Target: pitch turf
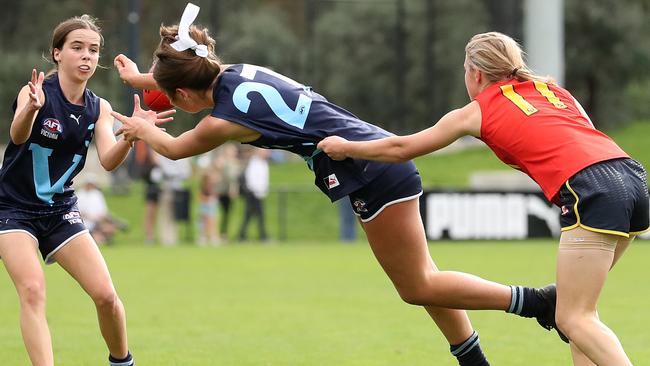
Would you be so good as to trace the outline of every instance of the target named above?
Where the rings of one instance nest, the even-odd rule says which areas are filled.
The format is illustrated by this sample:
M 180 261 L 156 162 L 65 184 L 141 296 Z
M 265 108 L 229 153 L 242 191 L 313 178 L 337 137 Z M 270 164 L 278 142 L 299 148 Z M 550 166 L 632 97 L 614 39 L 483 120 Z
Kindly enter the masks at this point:
M 456 366 L 448 351 L 448 345 L 422 309 L 403 304 L 372 256 L 367 244 L 360 242 L 355 245 L 329 244 L 234 245 L 217 248 L 180 247 L 160 248 L 126 245 L 102 249 L 127 310 L 131 348 L 140 366 L 193 365 L 288 365 L 387 366 L 406 365 Z M 429 247 L 440 268 L 470 272 L 503 283 L 541 285 L 551 282 L 554 276 L 555 243 L 548 241 L 527 242 L 434 243 Z M 48 266 L 46 272 L 48 291 L 48 317 L 53 337 L 57 364 L 67 366 L 104 365 L 107 354 L 97 328 L 93 305 L 74 281 L 57 266 Z M 648 243 L 636 242 L 612 273 L 603 295 L 599 314 L 618 334 L 632 359 L 641 363 L 650 358 L 650 319 L 646 312 L 650 299 L 647 289 L 645 265 L 650 253 Z M 501 366 L 542 365 L 570 365 L 569 349 L 553 334 L 545 331 L 533 321 L 498 312 L 473 312 L 469 314 L 481 338 L 481 343 L 492 364 Z M 17 299 L 10 280 L 3 267 L 0 271 L 0 359 L 3 365 L 29 365 L 19 332 Z

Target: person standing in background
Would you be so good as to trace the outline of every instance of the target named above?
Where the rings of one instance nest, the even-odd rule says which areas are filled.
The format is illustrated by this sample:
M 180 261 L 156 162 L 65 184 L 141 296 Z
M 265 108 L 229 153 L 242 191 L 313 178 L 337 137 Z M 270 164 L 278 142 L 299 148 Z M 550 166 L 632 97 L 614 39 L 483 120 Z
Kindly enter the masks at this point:
M 339 213 L 339 241 L 347 243 L 352 243 L 356 240 L 357 236 L 357 232 L 356 228 L 358 221 L 357 217 L 350 201 L 345 199 L 340 199 L 342 200 L 337 201 L 337 205 Z
M 217 230 L 216 219 L 218 212 L 218 204 L 216 192 L 216 188 L 219 178 L 215 171 L 209 169 L 205 169 L 200 173 L 199 184 L 199 220 L 198 224 L 199 232 L 198 245 L 203 246 L 209 244 L 213 246 L 219 245 L 220 241 Z
M 153 244 L 155 241 L 155 231 L 157 216 L 160 191 L 159 183 L 161 179 L 161 174 L 158 165 L 157 155 L 147 144 L 142 141 L 136 141 L 134 147 L 136 161 L 140 167 L 140 172 L 144 185 L 145 212 L 143 224 L 144 238 L 146 244 Z
M 263 242 L 268 241 L 268 237 L 265 222 L 264 205 L 264 201 L 268 194 L 269 188 L 269 168 L 268 159 L 270 154 L 269 150 L 254 148 L 249 159 L 243 174 L 243 180 L 245 204 L 244 218 L 239 231 L 239 241 L 247 241 L 247 231 L 249 223 L 253 219 L 257 219 L 259 240 Z
M 186 181 L 191 175 L 191 167 L 189 159 L 184 159 L 172 160 L 158 154 L 158 166 L 160 169 L 160 194 L 158 210 L 158 221 L 157 225 L 160 243 L 164 246 L 173 246 L 178 244 L 178 235 L 177 220 L 175 216 L 174 203 L 175 193 L 183 188 Z
M 220 211 L 219 226 L 219 233 L 221 242 L 226 242 L 228 239 L 229 219 L 233 201 L 239 196 L 239 178 L 241 174 L 241 164 L 238 155 L 238 150 L 235 144 L 231 143 L 227 143 L 220 148 L 215 163 L 216 170 L 220 178 L 216 185 L 217 199 L 218 197 Z

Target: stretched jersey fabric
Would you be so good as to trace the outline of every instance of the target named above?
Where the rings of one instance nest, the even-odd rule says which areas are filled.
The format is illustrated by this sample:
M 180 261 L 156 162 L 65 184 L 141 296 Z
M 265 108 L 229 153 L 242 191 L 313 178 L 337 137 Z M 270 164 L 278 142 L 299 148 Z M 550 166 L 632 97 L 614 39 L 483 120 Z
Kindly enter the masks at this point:
M 0 171 L 0 209 L 7 218 L 24 218 L 38 216 L 45 216 L 63 212 L 76 203 L 75 191 L 71 188 L 72 180 L 84 166 L 88 147 L 92 139 L 95 125 L 100 111 L 100 98 L 86 88 L 84 98 L 84 106 L 74 105 L 67 101 L 60 87 L 58 75 L 54 74 L 42 83 L 46 101 L 38 112 L 34 121 L 29 139 L 23 144 L 17 145 L 10 141 L 5 152 L 2 167 Z M 15 101 L 12 109 L 15 111 L 17 106 Z
M 261 137 L 249 144 L 263 148 L 287 150 L 303 157 L 315 174 L 315 183 L 333 202 L 369 183 L 388 166 L 384 163 L 353 159 L 334 161 L 316 147 L 317 143 L 327 136 L 334 135 L 357 141 L 377 139 L 392 135 L 386 131 L 361 120 L 351 113 L 329 102 L 310 88 L 284 76 L 262 67 L 246 64 L 236 64 L 227 68 L 218 79 L 213 90 L 215 105 L 211 113 L 212 116 L 243 125 L 260 133 Z
M 474 99 L 479 103 L 482 115 L 481 138 L 504 163 L 521 170 L 538 183 L 547 199 L 560 206 L 558 194 L 560 187 L 571 177 L 584 168 L 598 162 L 618 158 L 630 157 L 610 138 L 596 129 L 573 96 L 563 88 L 536 81 L 526 81 L 508 80 L 490 85 Z

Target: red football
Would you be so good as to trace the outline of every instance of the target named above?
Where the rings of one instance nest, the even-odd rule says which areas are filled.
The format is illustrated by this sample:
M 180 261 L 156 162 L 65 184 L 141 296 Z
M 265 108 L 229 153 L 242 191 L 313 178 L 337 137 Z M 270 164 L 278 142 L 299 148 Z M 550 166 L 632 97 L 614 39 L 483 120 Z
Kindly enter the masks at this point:
M 144 103 L 149 109 L 157 112 L 172 109 L 173 107 L 168 98 L 162 91 L 158 90 L 152 90 L 144 89 L 143 92 L 143 99 Z

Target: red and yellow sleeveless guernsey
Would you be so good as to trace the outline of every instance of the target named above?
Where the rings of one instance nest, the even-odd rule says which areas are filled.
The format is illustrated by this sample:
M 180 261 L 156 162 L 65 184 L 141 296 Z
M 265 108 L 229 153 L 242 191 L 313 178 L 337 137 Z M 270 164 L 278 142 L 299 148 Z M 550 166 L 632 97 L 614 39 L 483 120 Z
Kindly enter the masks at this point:
M 610 137 L 595 129 L 588 117 L 570 93 L 564 89 L 557 86 L 535 81 L 520 82 L 515 79 L 492 84 L 476 96 L 475 100 L 479 103 L 482 115 L 481 138 L 503 162 L 529 175 L 540 187 L 548 200 L 560 206 L 558 191 L 567 180 L 581 170 L 597 162 L 618 158 L 629 157 Z

